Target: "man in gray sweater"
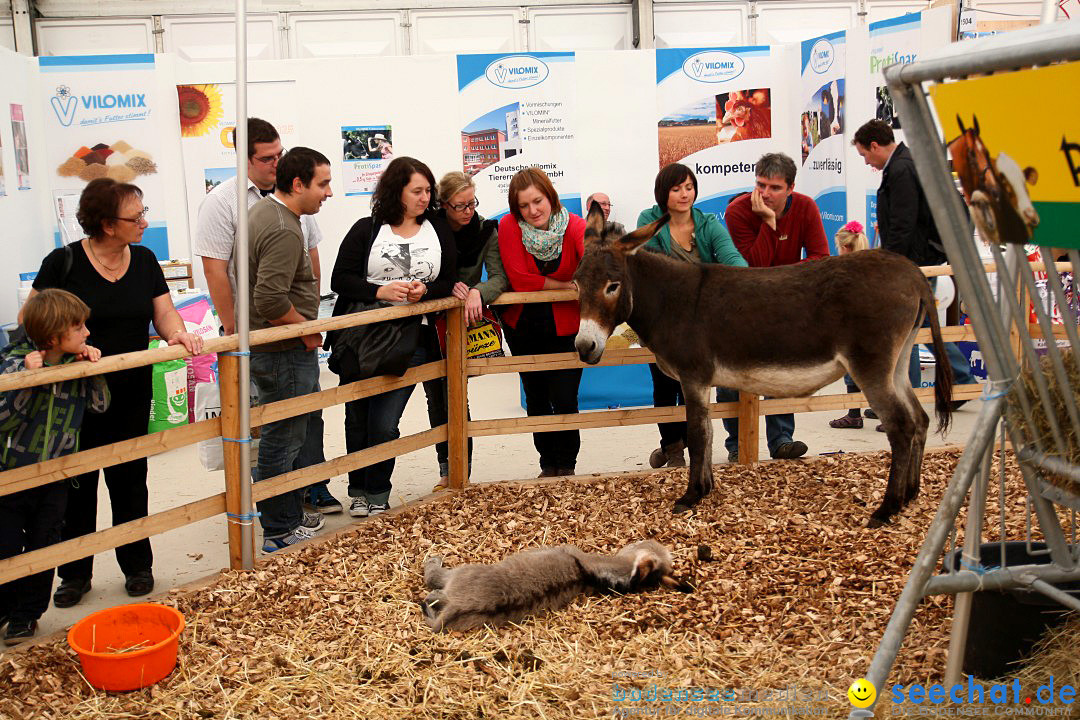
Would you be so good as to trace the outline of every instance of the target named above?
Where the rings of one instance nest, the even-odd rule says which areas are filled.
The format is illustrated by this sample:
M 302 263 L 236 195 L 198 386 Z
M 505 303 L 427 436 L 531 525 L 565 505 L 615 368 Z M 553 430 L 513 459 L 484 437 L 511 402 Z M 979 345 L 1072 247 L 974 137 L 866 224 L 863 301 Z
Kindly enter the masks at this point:
M 317 213 L 326 199 L 332 196 L 330 161 L 318 151 L 298 146 L 287 153 L 278 161 L 275 191 L 249 208 L 250 331 L 316 319 L 320 293 L 304 239 L 299 217 Z M 315 333 L 292 339 L 252 346 L 250 365 L 260 405 L 319 391 L 319 369 L 316 350 L 323 344 L 321 334 Z M 263 552 L 273 552 L 313 536 L 324 525 L 320 513 L 305 513 L 302 506 L 303 489 L 297 489 L 257 503 L 264 534 Z M 266 480 L 298 468 L 294 467 L 310 428 L 321 426 L 310 413 L 265 424 L 262 428 L 258 459 L 258 479 Z

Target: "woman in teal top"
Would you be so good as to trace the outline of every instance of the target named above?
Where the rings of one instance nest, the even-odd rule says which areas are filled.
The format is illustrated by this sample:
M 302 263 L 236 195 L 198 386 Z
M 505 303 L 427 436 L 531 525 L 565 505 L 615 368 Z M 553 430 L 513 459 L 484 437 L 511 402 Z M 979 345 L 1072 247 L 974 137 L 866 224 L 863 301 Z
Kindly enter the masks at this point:
M 657 174 L 653 192 L 657 204 L 639 214 L 637 226 L 641 227 L 658 219 L 667 211 L 671 220 L 647 243 L 646 248 L 667 254 L 678 260 L 694 263 L 716 263 L 744 267 L 748 264 L 734 245 L 726 228 L 714 214 L 704 213 L 693 207 L 698 191 L 697 180 L 690 168 L 682 164 L 674 163 L 666 166 Z M 685 465 L 686 422 L 659 423 L 661 446 L 652 452 L 649 459 L 650 465 L 655 468 Z M 656 364 L 650 364 L 655 408 L 685 405 L 680 383 L 660 371 Z

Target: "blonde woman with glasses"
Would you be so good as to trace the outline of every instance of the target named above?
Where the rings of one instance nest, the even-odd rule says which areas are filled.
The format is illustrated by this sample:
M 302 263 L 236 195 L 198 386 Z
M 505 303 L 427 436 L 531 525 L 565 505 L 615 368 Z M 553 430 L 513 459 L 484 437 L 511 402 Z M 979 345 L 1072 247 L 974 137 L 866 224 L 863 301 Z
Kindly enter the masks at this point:
M 484 219 L 477 211 L 478 205 L 474 181 L 462 172 L 453 171 L 445 174 L 438 183 L 439 216 L 446 220 L 452 232 L 457 250 L 457 269 L 453 295 L 464 301 L 466 322 L 471 325 L 480 319 L 484 307 L 508 289 L 509 284 L 503 267 L 498 244 L 497 221 Z M 441 396 L 428 394 L 428 412 L 432 428 L 447 422 L 447 402 L 445 393 Z M 443 442 L 436 445 L 440 476 L 435 491 L 446 487 L 448 480 L 448 460 L 447 443 Z M 470 438 L 469 445 L 470 468 L 471 462 L 472 442 Z

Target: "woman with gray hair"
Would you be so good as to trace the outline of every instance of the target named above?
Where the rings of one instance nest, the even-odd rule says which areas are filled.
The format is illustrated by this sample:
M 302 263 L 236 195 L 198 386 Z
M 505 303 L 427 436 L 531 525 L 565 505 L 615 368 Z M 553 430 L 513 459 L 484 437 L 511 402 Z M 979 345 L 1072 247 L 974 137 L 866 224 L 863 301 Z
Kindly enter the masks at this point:
M 500 256 L 497 233 L 497 221 L 485 219 L 476 212 L 479 202 L 476 198 L 476 188 L 472 179 L 459 170 L 445 173 L 438 184 L 439 216 L 446 220 L 452 232 L 457 249 L 457 279 L 452 294 L 465 302 L 465 320 L 469 326 L 481 319 L 483 308 L 508 289 L 508 282 Z M 442 394 L 428 393 L 428 413 L 432 428 L 447 422 L 447 402 L 444 379 Z M 434 491 L 446 487 L 448 480 L 448 447 L 446 442 L 440 442 L 436 446 L 440 477 Z M 472 442 L 470 438 L 469 445 L 470 467 L 471 463 Z M 482 279 L 485 268 L 487 279 Z

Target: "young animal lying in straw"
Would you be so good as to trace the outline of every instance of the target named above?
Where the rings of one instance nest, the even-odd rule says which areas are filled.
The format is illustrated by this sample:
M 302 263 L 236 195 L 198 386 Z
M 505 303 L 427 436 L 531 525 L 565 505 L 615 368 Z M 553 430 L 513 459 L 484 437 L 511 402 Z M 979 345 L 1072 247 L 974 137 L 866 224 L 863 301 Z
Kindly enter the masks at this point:
M 656 541 L 646 540 L 627 545 L 613 556 L 585 552 L 572 545 L 537 548 L 513 554 L 493 565 L 468 564 L 452 569 L 444 568 L 441 556 L 427 558 L 424 567 L 424 583 L 432 592 L 420 603 L 427 622 L 434 631 L 472 629 L 486 624 L 495 626 L 518 622 L 530 615 L 563 608 L 584 591 L 633 592 L 662 584 L 687 592 L 693 590 L 689 585 L 674 578 L 671 553 Z

